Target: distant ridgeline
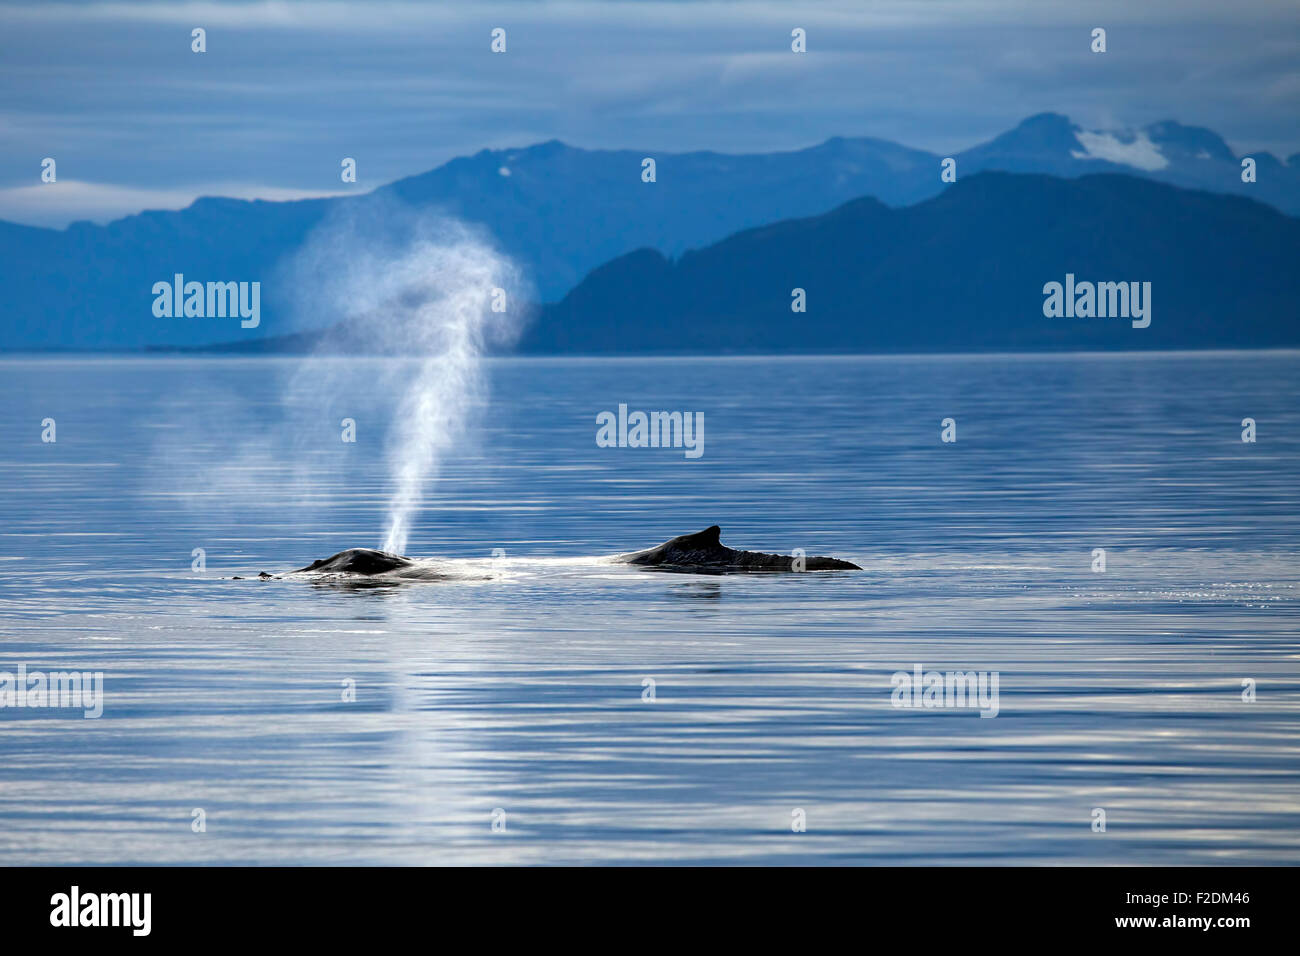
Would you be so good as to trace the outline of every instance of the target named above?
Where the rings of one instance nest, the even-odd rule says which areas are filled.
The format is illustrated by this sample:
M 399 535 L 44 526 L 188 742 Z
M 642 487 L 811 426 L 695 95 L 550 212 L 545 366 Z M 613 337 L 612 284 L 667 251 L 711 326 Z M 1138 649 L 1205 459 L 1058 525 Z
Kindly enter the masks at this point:
M 752 229 L 672 262 L 652 249 L 630 253 L 594 271 L 559 303 L 546 308 L 525 334 L 522 350 L 537 353 L 826 353 L 1253 348 L 1300 346 L 1300 220 L 1250 200 L 1189 191 L 1115 174 L 1065 180 L 1042 176 L 984 173 L 958 182 L 937 198 L 897 210 L 872 199 L 854 200 L 829 214 Z
M 518 350 L 537 354 L 835 352 L 1300 347 L 1297 310 L 1300 156 L 1239 158 L 1210 131 L 1163 122 L 1138 131 L 1141 163 L 1119 164 L 1128 141 L 1081 130 L 1059 115 L 1043 114 L 980 146 L 947 158 L 873 139 L 834 139 L 808 150 L 757 155 L 659 154 L 650 178 L 643 152 L 578 150 L 553 141 L 525 149 L 485 151 L 357 197 L 280 202 L 202 199 L 183 211 L 142 213 L 101 226 L 78 222 L 63 231 L 0 223 L 0 276 L 9 295 L 0 350 L 198 349 L 241 352 L 374 351 L 376 338 L 302 306 L 307 298 L 285 268 L 310 235 L 339 211 L 379 202 L 440 209 L 482 228 L 519 264 L 545 305 L 511 302 L 532 317 Z

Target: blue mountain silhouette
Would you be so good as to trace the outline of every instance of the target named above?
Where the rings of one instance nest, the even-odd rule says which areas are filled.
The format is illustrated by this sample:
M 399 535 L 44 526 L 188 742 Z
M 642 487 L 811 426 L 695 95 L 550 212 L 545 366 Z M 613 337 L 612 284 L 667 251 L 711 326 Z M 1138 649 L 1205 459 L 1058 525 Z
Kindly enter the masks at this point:
M 300 347 L 339 316 L 302 314 L 293 288 L 282 282 L 282 267 L 321 223 L 348 205 L 399 201 L 418 208 L 438 209 L 483 226 L 524 269 L 542 301 L 556 302 L 572 291 L 588 272 L 637 249 L 652 248 L 670 259 L 764 224 L 828 213 L 859 197 L 871 196 L 885 207 L 908 207 L 953 188 L 940 180 L 940 155 L 875 139 L 836 138 L 806 150 L 752 155 L 586 150 L 551 142 L 516 150 L 487 150 L 357 197 L 280 202 L 202 198 L 182 211 L 144 212 L 102 226 L 79 222 L 62 231 L 0 222 L 0 278 L 9 292 L 8 320 L 0 327 L 0 349 L 129 349 L 212 345 L 235 339 L 243 346 Z M 1131 132 L 1089 133 L 1057 114 L 1041 114 L 983 145 L 955 154 L 959 186 L 984 169 L 1073 177 L 1109 172 L 1222 193 L 1241 193 L 1287 212 L 1300 213 L 1300 157 L 1283 163 L 1265 153 L 1255 154 L 1259 181 L 1242 184 L 1239 158 L 1212 132 L 1167 121 Z M 152 286 L 179 273 L 200 281 L 262 281 L 262 324 L 246 332 L 206 319 L 158 319 L 151 314 Z M 1177 223 L 1151 222 L 1153 246 L 1179 241 Z M 952 221 L 950 228 L 973 237 L 997 222 Z M 648 155 L 657 159 L 657 182 L 641 182 L 641 160 Z M 1235 282 L 1244 291 L 1260 267 L 1250 266 Z

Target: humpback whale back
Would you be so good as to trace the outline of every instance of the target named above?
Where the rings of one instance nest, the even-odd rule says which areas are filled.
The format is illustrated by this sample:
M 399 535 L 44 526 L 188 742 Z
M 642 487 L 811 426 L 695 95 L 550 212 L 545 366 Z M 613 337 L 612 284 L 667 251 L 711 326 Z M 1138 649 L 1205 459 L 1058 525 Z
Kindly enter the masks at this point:
M 653 548 L 618 556 L 616 560 L 621 563 L 681 570 L 696 570 L 708 572 L 737 571 L 798 571 L 794 556 L 732 549 L 721 544 L 719 526 L 715 525 L 696 533 L 679 536 Z M 803 559 L 803 570 L 862 570 L 857 565 L 834 558 L 809 556 Z
M 319 559 L 308 566 L 291 573 L 312 572 L 344 572 L 370 576 L 408 567 L 414 563 L 408 558 L 388 552 L 361 548 L 344 550 L 324 559 Z
M 702 573 L 819 571 L 824 570 L 862 570 L 850 562 L 828 557 L 802 557 L 732 549 L 720 543 L 720 526 L 715 525 L 698 532 L 679 536 L 653 548 L 602 559 L 642 567 Z M 464 576 L 448 574 L 446 564 L 438 565 L 383 551 L 357 548 L 345 550 L 291 573 L 315 572 L 347 574 L 370 577 L 396 572 L 391 579 L 439 580 Z

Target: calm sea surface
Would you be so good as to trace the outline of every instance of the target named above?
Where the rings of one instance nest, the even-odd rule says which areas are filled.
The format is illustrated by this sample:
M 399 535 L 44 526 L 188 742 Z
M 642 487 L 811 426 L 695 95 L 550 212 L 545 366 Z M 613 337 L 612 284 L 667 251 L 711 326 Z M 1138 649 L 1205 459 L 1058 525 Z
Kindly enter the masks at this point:
M 294 580 L 230 580 L 298 567 L 344 548 L 381 544 L 392 485 L 387 439 L 400 363 L 246 359 L 0 358 L 0 669 L 103 671 L 103 713 L 0 706 L 0 855 L 6 862 L 79 863 L 1296 863 L 1300 849 L 1300 355 L 492 361 L 490 395 L 456 443 L 413 527 L 409 553 L 453 559 L 458 580 L 358 589 Z M 840 556 L 864 566 L 861 573 L 710 577 L 635 570 L 597 560 L 717 523 L 731 547 Z M 597 448 L 595 416 L 622 403 L 633 409 L 704 412 L 704 451 Z M 998 672 L 1000 713 L 891 706 L 891 674 L 923 669 Z M 941 419 L 956 419 L 957 442 L 940 442 Z M 1240 440 L 1245 417 L 1257 421 L 1258 442 Z M 355 420 L 356 442 L 341 440 L 343 418 Z M 58 440 L 40 440 L 48 417 Z

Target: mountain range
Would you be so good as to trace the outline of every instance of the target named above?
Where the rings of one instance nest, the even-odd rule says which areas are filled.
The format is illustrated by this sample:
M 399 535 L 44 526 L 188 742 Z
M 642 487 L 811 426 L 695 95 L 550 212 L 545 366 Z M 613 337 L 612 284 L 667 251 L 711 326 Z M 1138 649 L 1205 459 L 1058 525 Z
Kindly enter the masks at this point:
M 673 260 L 650 248 L 629 253 L 595 270 L 558 304 L 544 308 L 519 347 L 531 353 L 843 353 L 1300 347 L 1300 220 L 1246 198 L 1192 191 L 1113 173 L 1066 179 L 1042 175 L 989 172 L 963 179 L 938 196 L 897 210 L 873 198 L 857 199 L 821 216 L 790 220 L 746 231 Z M 1124 291 L 1106 289 L 1112 315 L 1100 318 L 1100 283 L 1125 283 Z M 1058 282 L 1062 300 L 1052 316 L 1047 288 Z M 1086 284 L 1092 287 L 1087 317 L 1078 298 Z M 1122 305 L 1132 314 L 1115 316 Z
M 1015 229 L 1070 228 L 1059 210 L 1039 225 L 1031 210 L 982 210 L 982 218 L 939 221 L 926 216 L 967 214 L 983 170 L 1035 174 L 1092 182 L 1100 172 L 1141 185 L 1163 184 L 1251 197 L 1256 203 L 1177 190 L 1132 192 L 1128 201 L 1155 201 L 1170 221 L 1134 209 L 1133 220 L 1150 223 L 1149 242 L 1177 262 L 1186 212 L 1217 199 L 1233 210 L 1256 209 L 1283 233 L 1290 219 L 1275 212 L 1300 213 L 1300 153 L 1284 161 L 1256 152 L 1257 182 L 1242 183 L 1240 160 L 1217 134 L 1168 121 L 1128 132 L 1087 131 L 1056 114 L 1040 114 L 989 142 L 955 154 L 957 184 L 940 181 L 940 155 L 876 139 L 839 137 L 800 151 L 742 155 L 577 149 L 554 141 L 522 149 L 487 150 L 355 197 L 276 202 L 204 198 L 184 210 L 141 213 L 102 225 L 80 222 L 58 231 L 0 222 L 0 276 L 9 294 L 6 321 L 0 325 L 0 349 L 127 349 L 211 347 L 236 338 L 244 346 L 300 348 L 339 316 L 301 314 L 292 289 L 276 283 L 284 265 L 323 222 L 346 207 L 397 201 L 419 209 L 439 209 L 485 228 L 526 273 L 545 307 L 523 346 L 540 352 L 579 347 L 553 328 L 557 315 L 596 334 L 601 351 L 637 350 L 634 335 L 621 345 L 608 336 L 628 325 L 617 316 L 578 316 L 577 303 L 616 303 L 603 283 L 635 262 L 697 282 L 696 263 L 711 262 L 736 270 L 717 256 L 755 241 L 753 231 L 827 228 L 827 237 L 853 216 L 900 233 L 889 240 L 895 257 L 905 257 L 907 242 L 938 243 L 950 257 L 949 274 L 964 274 L 984 259 L 985 231 L 1005 227 L 1004 251 L 1011 255 Z M 212 320 L 154 318 L 151 287 L 179 272 L 194 280 L 263 282 L 262 322 L 246 332 Z M 740 326 L 729 350 L 746 350 L 770 339 L 750 336 Z M 914 232 L 927 223 L 949 236 L 967 236 L 964 246 Z M 1047 201 L 1063 200 L 1035 178 L 1029 191 Z M 642 159 L 656 159 L 656 182 L 641 181 Z M 834 254 L 862 264 L 854 249 L 836 244 Z M 1115 218 L 1105 228 L 1132 229 Z M 1253 284 L 1258 266 L 1244 263 Z M 1117 235 L 1118 248 L 1137 237 Z

